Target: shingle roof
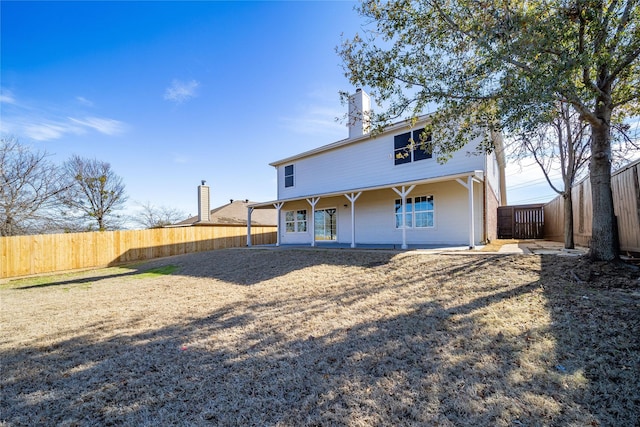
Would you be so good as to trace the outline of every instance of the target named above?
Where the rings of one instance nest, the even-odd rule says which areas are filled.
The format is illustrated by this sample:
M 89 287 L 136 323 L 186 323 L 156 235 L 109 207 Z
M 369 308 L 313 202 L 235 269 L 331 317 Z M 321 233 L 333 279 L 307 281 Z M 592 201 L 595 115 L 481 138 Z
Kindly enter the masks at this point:
M 234 224 L 247 225 L 247 207 L 257 202 L 242 200 L 234 200 L 229 203 L 211 210 L 211 219 L 210 224 Z M 253 211 L 251 225 L 277 225 L 277 213 L 275 209 L 259 209 Z M 177 226 L 181 226 L 192 225 L 198 222 L 198 216 L 194 216 L 175 224 Z

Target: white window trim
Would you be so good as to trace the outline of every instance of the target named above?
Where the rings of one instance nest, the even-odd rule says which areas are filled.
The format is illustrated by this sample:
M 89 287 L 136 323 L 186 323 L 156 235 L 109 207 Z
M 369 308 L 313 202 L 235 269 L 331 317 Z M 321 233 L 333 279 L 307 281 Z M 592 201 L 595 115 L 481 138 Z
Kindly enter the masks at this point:
M 436 229 L 436 207 L 435 194 L 427 194 L 418 196 L 411 197 L 407 197 L 407 203 L 410 199 L 412 208 L 411 212 L 406 212 L 406 215 L 411 215 L 411 225 L 406 227 L 406 229 L 417 230 L 415 231 L 424 230 L 432 230 Z M 433 198 L 433 210 L 417 211 L 420 212 L 433 212 L 433 226 L 420 227 L 416 226 L 416 220 L 415 216 L 416 212 L 415 203 L 415 199 L 420 197 Z M 393 199 L 394 209 L 393 223 L 395 231 L 401 231 L 403 226 L 396 226 L 396 215 L 402 215 L 401 212 L 395 212 L 395 204 L 397 200 L 403 200 L 401 199 Z
M 393 153 L 392 158 L 394 162 L 394 166 L 401 166 L 409 164 L 413 164 L 420 161 L 425 160 L 429 160 L 433 159 L 433 152 L 429 154 L 432 156 L 421 159 L 415 159 L 415 153 L 421 143 L 421 141 L 414 139 L 414 133 L 425 130 L 423 128 L 421 129 L 412 130 L 410 131 L 395 135 L 394 137 L 408 133 L 410 134 L 409 138 L 411 142 L 406 146 L 402 148 L 395 148 L 395 139 L 394 142 Z M 407 157 L 408 155 L 409 160 L 401 163 L 395 163 L 397 154 L 402 150 L 408 150 Z M 428 134 L 428 138 L 427 142 L 431 141 L 432 136 Z
M 308 218 L 308 211 L 305 209 L 298 209 L 294 210 L 284 211 L 284 225 L 285 232 L 290 234 L 295 233 L 308 233 L 309 229 Z M 287 221 L 287 213 L 292 212 L 294 217 L 293 221 Z M 297 214 L 304 211 L 305 215 L 305 220 L 299 220 Z M 287 227 L 287 223 L 293 223 L 294 227 L 294 231 L 289 231 Z M 303 224 L 301 223 L 305 223 L 305 230 L 299 230 L 299 224 Z
M 295 172 L 296 172 L 295 164 L 288 164 L 283 167 L 283 187 L 286 189 L 290 188 L 294 188 L 296 184 Z M 287 186 L 286 184 L 287 178 L 289 176 L 291 176 L 293 182 L 291 186 Z M 289 167 L 290 165 L 292 169 L 292 173 L 291 175 L 287 175 L 286 172 L 287 167 Z

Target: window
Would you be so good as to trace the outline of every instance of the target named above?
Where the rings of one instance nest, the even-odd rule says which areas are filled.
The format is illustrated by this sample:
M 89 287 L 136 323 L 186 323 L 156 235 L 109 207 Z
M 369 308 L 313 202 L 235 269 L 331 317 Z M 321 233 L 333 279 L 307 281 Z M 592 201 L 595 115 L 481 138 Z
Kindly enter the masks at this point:
M 402 228 L 402 200 L 398 198 L 395 202 L 395 216 L 396 228 Z M 412 199 L 407 197 L 406 202 L 405 214 L 406 218 L 406 227 L 412 227 L 413 222 L 412 221 L 413 217 L 412 212 Z
M 397 165 L 432 158 L 431 147 L 429 146 L 431 141 L 431 135 L 427 135 L 424 128 L 413 131 L 394 136 L 394 164 Z
M 284 173 L 285 187 L 293 187 L 294 185 L 294 165 L 287 165 L 289 166 L 285 166 Z
M 414 211 L 415 219 L 414 223 L 416 228 L 425 228 L 434 226 L 434 200 L 433 196 L 421 196 L 414 199 Z
M 434 227 L 434 196 L 420 196 L 413 198 L 407 198 L 405 214 L 406 218 L 406 228 L 427 228 Z M 402 199 L 395 199 L 395 220 L 396 228 L 402 228 Z
M 297 211 L 285 211 L 285 227 L 287 233 L 302 232 L 307 232 L 307 210 L 299 210 Z

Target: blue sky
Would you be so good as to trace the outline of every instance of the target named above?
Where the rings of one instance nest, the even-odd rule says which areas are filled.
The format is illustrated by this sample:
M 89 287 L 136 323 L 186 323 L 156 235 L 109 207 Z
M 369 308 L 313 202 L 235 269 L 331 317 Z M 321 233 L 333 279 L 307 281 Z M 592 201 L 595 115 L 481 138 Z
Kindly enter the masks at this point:
M 364 22 L 350 1 L 192 2 L 1 2 L 1 56 L 2 134 L 16 137 L 23 143 L 51 153 L 53 161 L 61 163 L 74 154 L 109 162 L 114 172 L 123 178 L 129 198 L 127 203 L 130 214 L 141 203 L 172 207 L 194 215 L 197 209 L 196 186 L 205 178 L 212 189 L 212 207 L 227 203 L 229 199 L 271 200 L 276 198 L 275 170 L 267 163 L 347 137 L 346 126 L 334 120 L 345 112 L 337 92 L 352 89 L 344 75 L 335 49 L 342 37 L 352 37 Z M 523 173 L 513 167 L 508 171 L 509 203 L 546 202 L 554 197 L 546 183 L 530 171 Z

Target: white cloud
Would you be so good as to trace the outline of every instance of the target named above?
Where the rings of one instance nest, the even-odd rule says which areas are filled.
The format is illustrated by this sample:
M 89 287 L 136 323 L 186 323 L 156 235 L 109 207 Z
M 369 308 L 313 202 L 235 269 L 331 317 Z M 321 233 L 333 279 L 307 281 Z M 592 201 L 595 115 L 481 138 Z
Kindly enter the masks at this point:
M 322 86 L 318 86 L 310 89 L 300 99 L 301 103 L 297 107 L 295 112 L 291 115 L 280 117 L 279 120 L 283 128 L 291 132 L 304 135 L 317 135 L 319 139 L 328 143 L 348 137 L 348 130 L 345 122 L 343 119 L 348 107 L 341 104 L 338 89 L 334 87 Z
M 76 100 L 79 104 L 84 106 L 93 107 L 94 105 L 94 103 L 86 98 L 82 96 L 78 96 L 77 95 Z
M 0 101 L 1 103 L 10 104 L 15 104 L 15 99 L 11 93 L 12 92 L 4 91 L 1 93 L 0 94 Z
M 197 96 L 197 89 L 200 85 L 199 81 L 193 80 L 188 82 L 184 82 L 176 79 L 174 79 L 169 87 L 166 88 L 164 96 L 164 99 L 170 101 L 180 104 L 188 100 Z
M 177 154 L 179 155 L 174 154 L 173 157 L 173 162 L 176 163 L 181 164 L 185 164 L 189 163 L 190 159 L 189 157 L 182 155 Z
M 122 122 L 117 120 L 104 118 L 94 117 L 87 117 L 83 119 L 78 119 L 69 117 L 69 120 L 75 123 L 88 128 L 93 129 L 101 133 L 108 135 L 115 135 L 123 133 L 126 129 L 126 125 Z
M 76 126 L 70 125 L 67 123 L 33 123 L 31 124 L 26 124 L 22 126 L 21 133 L 30 138 L 39 141 L 43 141 L 59 139 L 66 134 L 81 134 L 85 132 L 82 129 Z
M 280 120 L 284 127 L 292 132 L 306 135 L 313 134 L 324 135 L 331 138 L 332 137 L 337 139 L 346 138 L 348 132 L 345 124 L 335 120 L 340 117 L 342 113 L 338 108 L 329 108 L 317 105 L 309 105 L 301 108 L 298 115 L 294 117 L 281 117 Z
M 71 117 L 69 109 L 77 110 L 77 105 L 72 107 L 40 103 L 26 102 L 19 100 L 8 90 L 2 89 L 0 99 L 3 104 L 2 122 L 0 124 L 0 130 L 3 135 L 8 134 L 32 139 L 38 141 L 44 141 L 60 139 L 68 135 L 81 135 L 91 132 L 97 132 L 107 135 L 117 135 L 126 132 L 128 127 L 124 122 L 104 117 L 91 116 Z M 76 96 L 75 101 L 86 108 L 94 105 L 91 101 L 81 96 Z

